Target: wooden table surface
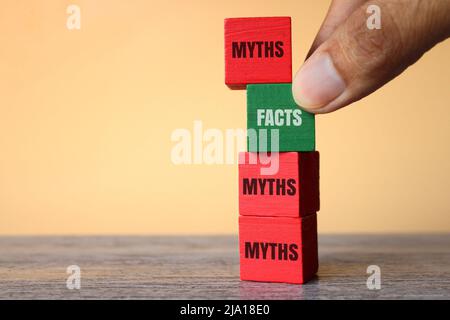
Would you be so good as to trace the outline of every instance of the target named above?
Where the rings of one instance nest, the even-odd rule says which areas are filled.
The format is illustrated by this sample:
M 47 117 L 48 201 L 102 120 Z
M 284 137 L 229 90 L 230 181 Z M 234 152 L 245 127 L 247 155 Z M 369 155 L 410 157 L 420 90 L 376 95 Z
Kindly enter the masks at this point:
M 341 236 L 321 235 L 319 239 L 320 269 L 317 278 L 305 285 L 297 285 L 245 282 L 239 281 L 237 236 L 198 237 L 0 237 L 0 299 L 217 299 L 450 299 L 450 235 L 401 235 Z M 69 290 L 66 286 L 66 268 L 70 265 L 78 265 L 81 269 L 81 290 Z M 366 284 L 367 277 L 366 270 L 369 265 L 378 265 L 381 269 L 381 290 L 368 290 Z

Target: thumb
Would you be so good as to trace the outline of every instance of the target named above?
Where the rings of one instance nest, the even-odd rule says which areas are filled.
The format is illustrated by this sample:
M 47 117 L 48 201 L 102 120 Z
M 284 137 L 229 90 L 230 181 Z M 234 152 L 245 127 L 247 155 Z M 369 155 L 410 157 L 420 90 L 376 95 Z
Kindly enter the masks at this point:
M 343 107 L 368 95 L 395 77 L 420 58 L 426 51 L 450 35 L 450 1 L 432 0 L 423 1 L 417 0 L 380 0 L 366 3 L 354 11 L 343 24 L 339 26 L 327 40 L 319 46 L 311 56 L 307 59 L 294 78 L 292 88 L 295 101 L 305 110 L 315 113 L 327 113 Z M 368 9 L 369 5 L 377 10 L 372 14 L 379 14 L 381 24 L 379 29 L 370 29 L 367 20 L 373 17 Z

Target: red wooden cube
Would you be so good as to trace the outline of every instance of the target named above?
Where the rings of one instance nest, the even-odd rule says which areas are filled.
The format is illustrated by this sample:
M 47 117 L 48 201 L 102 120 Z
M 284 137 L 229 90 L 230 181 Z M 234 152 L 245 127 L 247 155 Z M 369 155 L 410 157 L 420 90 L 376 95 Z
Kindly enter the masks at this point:
M 292 82 L 291 26 L 291 17 L 264 17 L 262 18 L 231 18 L 225 19 L 225 82 L 230 88 L 237 89 L 244 89 L 247 84 L 270 83 L 288 83 Z
M 289 152 L 273 153 L 267 156 L 263 153 L 241 153 L 239 168 L 239 215 L 258 216 L 293 217 L 301 217 L 316 213 L 320 209 L 319 192 L 319 152 Z
M 301 284 L 310 280 L 316 273 L 318 269 L 317 219 L 317 215 L 313 214 L 304 218 L 268 217 L 239 216 L 240 280 L 270 282 L 280 282 Z

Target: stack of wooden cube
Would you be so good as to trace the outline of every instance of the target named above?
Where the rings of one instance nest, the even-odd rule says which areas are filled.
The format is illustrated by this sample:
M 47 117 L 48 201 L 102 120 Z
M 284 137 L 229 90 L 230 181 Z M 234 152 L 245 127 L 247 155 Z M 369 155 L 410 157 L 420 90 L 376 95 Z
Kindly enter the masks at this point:
M 240 154 L 239 173 L 239 225 L 240 275 L 242 280 L 296 283 L 304 283 L 309 280 L 316 274 L 318 266 L 317 219 L 316 215 L 319 210 L 319 155 L 315 148 L 315 116 L 300 109 L 294 102 L 291 89 L 292 74 L 291 23 L 290 17 L 265 17 L 263 18 L 233 18 L 225 19 L 225 82 L 231 89 L 247 89 L 247 112 L 248 152 Z M 250 132 L 255 133 L 252 139 Z

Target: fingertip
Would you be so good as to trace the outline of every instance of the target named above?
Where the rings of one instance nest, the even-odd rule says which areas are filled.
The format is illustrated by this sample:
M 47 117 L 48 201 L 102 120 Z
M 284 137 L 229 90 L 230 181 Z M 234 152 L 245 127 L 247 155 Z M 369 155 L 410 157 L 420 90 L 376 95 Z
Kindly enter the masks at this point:
M 328 104 L 345 91 L 346 85 L 344 81 L 335 68 L 333 63 L 329 54 L 325 52 L 316 52 L 307 60 L 294 77 L 292 87 L 293 98 L 298 105 L 305 110 L 313 113 L 317 111 Z

